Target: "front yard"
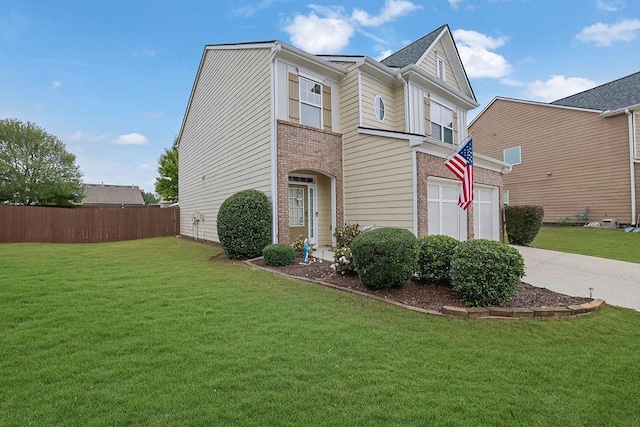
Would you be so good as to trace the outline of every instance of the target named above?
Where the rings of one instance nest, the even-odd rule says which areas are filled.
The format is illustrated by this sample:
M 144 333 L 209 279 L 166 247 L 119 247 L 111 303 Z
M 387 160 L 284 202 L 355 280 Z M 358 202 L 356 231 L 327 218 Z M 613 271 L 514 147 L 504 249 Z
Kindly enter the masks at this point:
M 210 260 L 220 249 L 176 238 L 160 238 L 107 244 L 0 244 L 0 425 L 293 425 L 566 425 L 639 425 L 637 403 L 640 399 L 640 312 L 608 307 L 584 317 L 549 321 L 469 321 L 424 315 L 349 294 L 251 268 L 241 263 Z

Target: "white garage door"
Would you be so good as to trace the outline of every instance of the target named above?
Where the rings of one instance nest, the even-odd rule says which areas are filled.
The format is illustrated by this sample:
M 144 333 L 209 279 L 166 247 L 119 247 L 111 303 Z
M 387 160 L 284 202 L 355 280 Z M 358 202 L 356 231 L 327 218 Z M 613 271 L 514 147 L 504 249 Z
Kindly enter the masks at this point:
M 428 212 L 428 235 L 434 235 L 438 234 L 447 235 L 462 241 L 467 240 L 467 228 L 466 211 L 462 210 L 458 205 L 458 198 L 460 191 L 460 184 L 456 181 L 444 180 L 429 178 L 427 184 Z
M 482 186 L 476 185 L 474 191 L 474 238 L 479 239 L 481 238 L 493 240 L 499 240 L 499 217 L 500 213 L 499 209 L 498 192 L 498 187 Z

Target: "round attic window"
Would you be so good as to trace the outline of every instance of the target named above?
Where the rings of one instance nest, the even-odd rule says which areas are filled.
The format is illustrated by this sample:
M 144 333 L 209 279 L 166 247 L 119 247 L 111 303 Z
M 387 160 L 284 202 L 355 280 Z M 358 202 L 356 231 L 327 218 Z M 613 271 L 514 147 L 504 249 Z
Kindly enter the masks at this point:
M 385 117 L 385 105 L 384 101 L 380 96 L 376 96 L 374 100 L 374 112 L 376 117 L 379 121 L 383 121 Z

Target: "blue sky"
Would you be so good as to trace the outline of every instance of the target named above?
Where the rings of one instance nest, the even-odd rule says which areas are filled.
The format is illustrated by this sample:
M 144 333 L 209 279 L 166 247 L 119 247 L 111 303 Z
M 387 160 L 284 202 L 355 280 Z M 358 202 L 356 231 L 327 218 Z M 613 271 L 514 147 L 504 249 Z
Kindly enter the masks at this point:
M 470 114 L 473 119 L 496 95 L 539 101 L 551 101 L 640 71 L 640 0 L 446 0 L 412 1 L 405 0 L 335 1 L 240 0 L 231 2 L 198 0 L 168 1 L 146 0 L 114 0 L 107 2 L 80 0 L 0 0 L 0 118 L 14 118 L 35 123 L 58 137 L 76 157 L 87 183 L 136 185 L 153 192 L 158 158 L 178 133 L 204 46 L 210 44 L 268 40 L 280 40 L 314 53 L 357 54 L 380 59 L 446 23 L 451 28 L 480 106 Z

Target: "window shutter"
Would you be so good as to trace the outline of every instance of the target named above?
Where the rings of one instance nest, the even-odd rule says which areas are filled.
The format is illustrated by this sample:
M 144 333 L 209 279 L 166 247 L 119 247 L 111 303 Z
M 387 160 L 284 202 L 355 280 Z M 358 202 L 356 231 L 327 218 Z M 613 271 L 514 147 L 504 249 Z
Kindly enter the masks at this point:
M 328 131 L 332 131 L 332 126 L 331 93 L 331 88 L 329 84 L 322 84 L 323 90 L 323 128 Z
M 289 120 L 293 123 L 300 123 L 299 88 L 299 80 L 298 75 L 293 73 L 289 73 Z
M 425 97 L 424 100 L 425 124 L 425 135 L 430 136 L 431 136 L 432 132 L 431 131 L 430 108 L 430 101 L 429 97 Z

